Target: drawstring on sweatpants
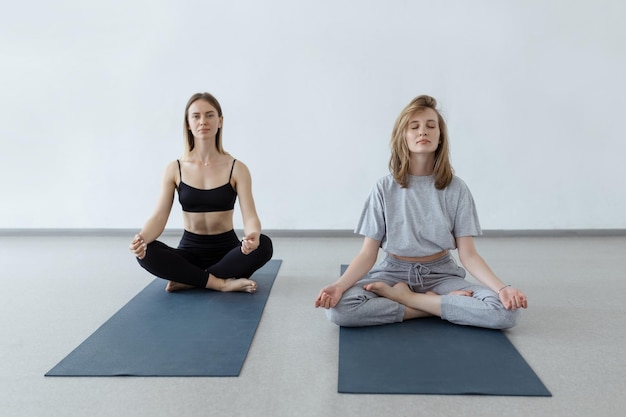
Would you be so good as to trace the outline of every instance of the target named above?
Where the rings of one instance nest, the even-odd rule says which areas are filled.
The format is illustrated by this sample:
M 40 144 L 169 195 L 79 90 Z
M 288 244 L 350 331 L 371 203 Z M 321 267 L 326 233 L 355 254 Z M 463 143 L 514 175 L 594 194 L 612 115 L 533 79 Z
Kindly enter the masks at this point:
M 416 291 L 412 281 L 413 276 L 415 276 L 415 286 L 419 285 L 419 286 L 423 288 L 423 281 L 422 276 L 430 274 L 430 269 L 422 264 L 417 263 L 415 264 L 411 264 L 408 273 L 408 284 L 412 291 Z

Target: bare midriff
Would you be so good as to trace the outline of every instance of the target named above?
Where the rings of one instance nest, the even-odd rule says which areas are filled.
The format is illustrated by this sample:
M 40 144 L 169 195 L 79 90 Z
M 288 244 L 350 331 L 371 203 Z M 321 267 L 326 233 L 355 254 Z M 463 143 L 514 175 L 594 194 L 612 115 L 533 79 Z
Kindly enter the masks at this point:
M 233 216 L 234 210 L 227 210 L 229 211 L 211 212 L 201 213 L 183 212 L 183 221 L 185 230 L 200 235 L 214 235 L 228 232 L 233 229 Z
M 422 257 L 407 257 L 390 254 L 390 256 L 396 259 L 411 263 L 422 263 L 435 261 L 445 256 L 449 252 L 446 250 L 428 256 Z

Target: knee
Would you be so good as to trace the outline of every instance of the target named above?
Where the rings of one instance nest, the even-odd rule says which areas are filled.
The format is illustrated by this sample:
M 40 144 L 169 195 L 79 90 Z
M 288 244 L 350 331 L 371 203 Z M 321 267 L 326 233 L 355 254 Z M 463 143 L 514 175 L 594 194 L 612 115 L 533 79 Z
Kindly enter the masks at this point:
M 344 295 L 342 298 L 334 308 L 330 308 L 326 310 L 327 318 L 333 323 L 342 327 L 360 327 L 370 325 L 372 324 L 371 319 L 369 321 L 363 312 L 359 310 L 368 299 L 365 297 L 352 294 Z
M 273 255 L 273 244 L 271 239 L 267 235 L 263 234 L 261 234 L 259 238 L 259 248 L 256 250 L 261 250 L 265 255 L 265 256 L 269 261 Z
M 511 328 L 517 325 L 521 318 L 522 313 L 521 309 L 513 310 L 507 310 L 498 297 L 494 295 L 493 297 L 487 297 L 483 300 L 491 307 L 491 323 L 490 328 L 502 330 Z
M 522 312 L 520 309 L 514 310 L 508 310 L 502 309 L 504 310 L 500 310 L 499 318 L 495 323 L 494 328 L 503 330 L 504 329 L 508 329 L 513 327 L 517 325 L 521 319 Z
M 151 254 L 152 256 L 156 252 L 158 254 L 171 249 L 169 246 L 162 242 L 158 240 L 155 240 L 147 245 L 146 255 Z
M 166 246 L 162 242 L 158 241 L 153 241 L 147 245 L 146 254 L 142 259 L 136 258 L 137 262 L 145 269 L 148 269 L 148 265 L 152 264 L 152 260 L 155 256 L 155 252 L 160 252 L 161 247 Z
M 350 314 L 340 308 L 331 308 L 326 310 L 326 314 L 328 319 L 333 323 L 339 326 L 346 327 L 356 327 L 362 325 L 354 320 L 355 316 L 354 314 Z

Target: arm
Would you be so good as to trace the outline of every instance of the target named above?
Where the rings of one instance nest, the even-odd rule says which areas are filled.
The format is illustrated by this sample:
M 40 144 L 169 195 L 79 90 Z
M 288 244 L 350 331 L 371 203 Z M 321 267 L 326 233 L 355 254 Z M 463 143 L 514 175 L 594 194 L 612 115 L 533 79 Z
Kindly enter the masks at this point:
M 147 245 L 157 239 L 161 234 L 166 226 L 173 203 L 175 186 L 176 166 L 175 160 L 167 166 L 163 175 L 160 195 L 157 204 L 155 211 L 145 224 L 141 231 L 134 237 L 129 247 L 132 253 L 140 259 L 145 257 Z
M 336 306 L 344 292 L 367 274 L 371 270 L 377 259 L 378 252 L 380 245 L 380 241 L 365 237 L 360 251 L 350 264 L 342 276 L 334 283 L 323 288 L 315 301 L 315 307 L 320 307 L 328 309 Z
M 242 161 L 237 161 L 233 175 L 235 182 L 235 188 L 239 197 L 239 202 L 243 219 L 244 231 L 244 237 L 242 241 L 242 253 L 248 254 L 257 249 L 260 243 L 261 223 L 257 213 L 252 193 L 252 182 L 250 173 L 246 165 Z
M 520 307 L 527 308 L 527 299 L 523 292 L 504 283 L 493 273 L 485 261 L 478 253 L 475 247 L 472 236 L 456 237 L 456 242 L 461 263 L 469 273 L 486 286 L 499 295 L 501 301 L 506 309 L 516 309 Z

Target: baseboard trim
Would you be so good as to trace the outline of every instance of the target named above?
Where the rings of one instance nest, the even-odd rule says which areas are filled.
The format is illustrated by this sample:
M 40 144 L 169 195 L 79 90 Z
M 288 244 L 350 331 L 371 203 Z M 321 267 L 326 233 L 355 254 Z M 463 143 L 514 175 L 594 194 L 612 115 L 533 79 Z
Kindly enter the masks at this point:
M 138 229 L 106 228 L 0 228 L 0 237 L 59 236 L 83 236 L 104 237 L 133 236 Z M 482 233 L 484 237 L 584 237 L 626 237 L 626 229 L 542 229 L 534 230 L 486 230 Z M 351 230 L 338 229 L 269 229 L 264 231 L 268 236 L 279 238 L 345 238 L 360 237 Z M 167 229 L 163 232 L 163 236 L 181 236 L 183 229 Z M 243 235 L 242 230 L 236 230 L 238 234 Z

